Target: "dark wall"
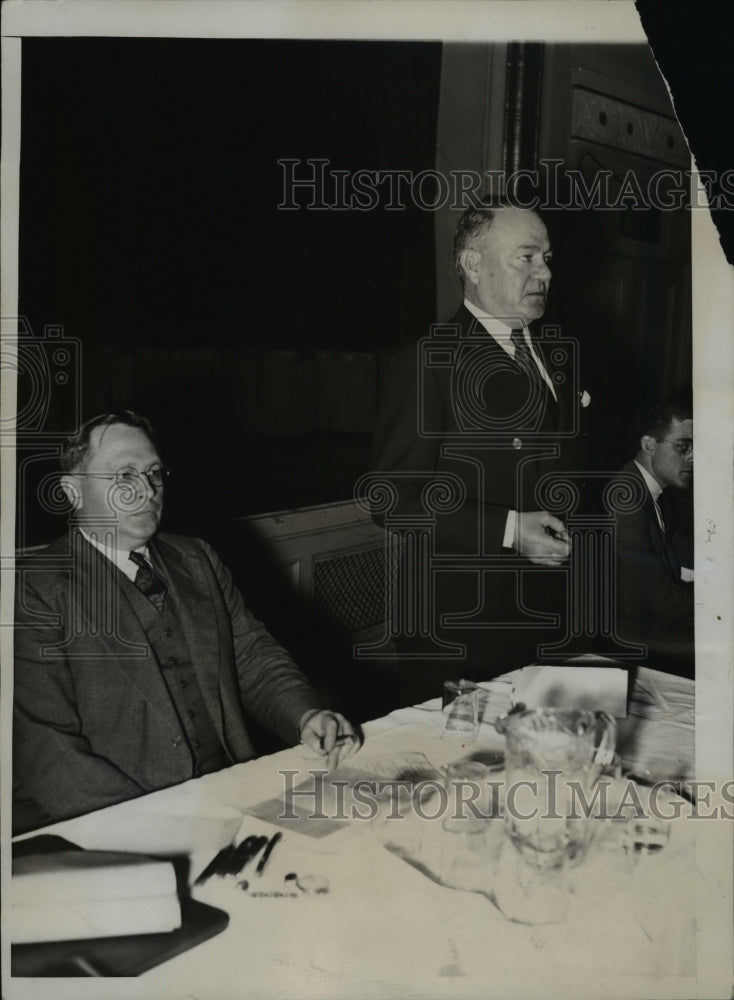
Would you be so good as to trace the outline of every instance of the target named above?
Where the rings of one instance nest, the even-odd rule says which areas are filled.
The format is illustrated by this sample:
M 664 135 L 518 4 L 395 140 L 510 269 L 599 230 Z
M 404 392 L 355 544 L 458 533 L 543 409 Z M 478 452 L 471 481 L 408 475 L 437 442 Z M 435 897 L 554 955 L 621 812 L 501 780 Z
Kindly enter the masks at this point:
M 106 409 L 135 408 L 152 417 L 178 480 L 169 505 L 168 527 L 203 531 L 201 517 L 217 507 L 216 517 L 313 504 L 350 497 L 355 477 L 366 471 L 380 375 L 391 349 L 428 325 L 435 311 L 433 217 L 407 198 L 399 211 L 380 203 L 373 211 L 306 209 L 310 201 L 331 206 L 338 200 L 333 171 L 423 170 L 434 166 L 441 44 L 231 40 L 49 38 L 24 40 L 20 236 L 20 308 L 38 341 L 49 323 L 80 342 L 79 415 L 82 419 Z M 34 460 L 21 477 L 24 544 L 42 541 L 55 531 L 55 518 L 39 508 L 36 484 L 55 465 Z M 313 176 L 306 160 L 328 159 L 327 184 L 288 195 L 279 159 L 297 159 L 296 176 Z M 62 415 L 52 406 L 43 429 L 52 435 L 74 424 L 71 405 Z M 33 386 L 21 377 L 21 408 Z M 278 208 L 284 200 L 298 205 L 297 211 Z
M 23 87 L 21 215 L 21 307 L 34 324 L 62 321 L 72 335 L 112 344 L 191 346 L 242 345 L 287 348 L 372 348 L 397 342 L 406 289 L 405 270 L 421 275 L 425 315 L 431 317 L 432 217 L 409 204 L 403 211 L 283 211 L 284 171 L 277 160 L 327 158 L 330 170 L 421 169 L 434 165 L 440 46 L 435 44 L 147 39 L 28 39 L 23 42 Z M 333 205 L 335 187 L 327 184 L 322 202 Z M 301 189 L 292 200 L 306 205 L 310 193 Z M 295 169 L 300 178 L 311 173 L 305 162 Z M 411 299 L 411 312 L 422 307 Z
M 46 324 L 57 324 L 80 344 L 79 365 L 64 388 L 55 384 L 44 430 L 52 435 L 101 410 L 133 407 L 152 417 L 176 477 L 168 494 L 168 528 L 206 533 L 208 519 L 328 502 L 350 496 L 355 479 L 367 469 L 380 382 L 395 348 L 424 334 L 436 316 L 434 215 L 406 197 L 398 210 L 388 209 L 385 185 L 378 206 L 370 211 L 305 209 L 308 200 L 334 203 L 335 189 L 295 192 L 296 211 L 283 211 L 283 158 L 297 159 L 301 178 L 310 159 L 327 159 L 330 171 L 422 171 L 436 166 L 438 116 L 442 47 L 439 43 L 57 38 L 24 40 L 20 241 L 20 311 L 28 317 L 40 350 Z M 558 323 L 585 347 L 598 446 L 590 450 L 597 465 L 616 467 L 629 455 L 619 424 L 637 383 L 657 395 L 689 372 L 690 320 L 687 219 L 664 218 L 661 238 L 629 238 L 611 217 L 569 218 L 567 212 L 548 219 L 557 253 L 547 322 Z M 540 155 L 577 156 L 569 124 L 573 70 L 581 59 L 617 87 L 625 80 L 665 93 L 649 53 L 619 53 L 619 47 L 555 47 L 545 49 L 538 134 Z M 20 448 L 19 505 L 22 544 L 44 541 L 60 529 L 64 519 L 39 503 L 39 484 L 56 465 L 52 445 L 46 458 Z M 503 143 L 502 115 L 487 111 L 493 164 Z M 500 59 L 502 46 L 472 46 L 473 60 Z M 473 87 L 452 90 L 464 110 L 474 99 Z M 37 382 L 20 376 L 21 410 Z

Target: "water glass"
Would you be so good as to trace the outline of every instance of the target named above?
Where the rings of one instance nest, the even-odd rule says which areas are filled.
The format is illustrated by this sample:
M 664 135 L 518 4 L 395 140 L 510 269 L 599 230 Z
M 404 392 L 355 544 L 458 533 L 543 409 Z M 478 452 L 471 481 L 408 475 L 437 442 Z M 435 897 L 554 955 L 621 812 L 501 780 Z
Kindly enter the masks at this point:
M 479 706 L 479 695 L 477 686 L 468 680 L 444 681 L 443 688 L 442 713 L 443 723 L 442 739 L 457 745 L 465 745 L 477 739 L 479 728 L 478 710 Z

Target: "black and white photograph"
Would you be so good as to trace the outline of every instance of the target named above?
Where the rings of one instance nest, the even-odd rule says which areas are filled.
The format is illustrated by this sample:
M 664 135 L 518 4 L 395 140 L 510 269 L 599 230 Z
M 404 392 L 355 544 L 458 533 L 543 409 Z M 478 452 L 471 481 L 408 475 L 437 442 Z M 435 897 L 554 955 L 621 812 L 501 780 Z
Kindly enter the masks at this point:
M 2 6 L 1 617 L 2 671 L 2 970 L 6 1000 L 324 998 L 727 998 L 734 983 L 732 557 L 734 167 L 710 140 L 708 105 L 732 79 L 699 27 L 684 44 L 652 2 L 261 0 L 9 0 Z

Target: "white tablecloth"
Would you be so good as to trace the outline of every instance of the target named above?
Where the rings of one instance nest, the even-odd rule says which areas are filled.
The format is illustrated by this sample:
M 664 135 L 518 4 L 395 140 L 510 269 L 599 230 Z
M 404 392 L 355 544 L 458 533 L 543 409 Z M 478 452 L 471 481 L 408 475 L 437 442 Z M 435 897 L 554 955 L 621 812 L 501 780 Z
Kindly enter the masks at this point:
M 106 982 L 55 981 L 53 997 L 115 996 L 156 1000 L 167 997 L 224 1000 L 246 997 L 336 998 L 341 997 L 412 997 L 641 996 L 692 997 L 695 972 L 695 825 L 684 818 L 672 822 L 669 845 L 657 855 L 638 857 L 609 854 L 609 864 L 597 861 L 582 883 L 564 924 L 529 926 L 506 920 L 486 894 L 445 887 L 385 848 L 378 823 L 356 820 L 325 837 L 310 837 L 287 829 L 261 880 L 244 892 L 233 879 L 214 879 L 194 889 L 195 897 L 227 910 L 231 920 L 227 931 L 134 980 Z M 192 882 L 221 847 L 250 833 L 273 832 L 274 827 L 248 814 L 255 805 L 280 794 L 286 781 L 281 772 L 298 772 L 296 782 L 319 764 L 298 747 L 49 828 L 86 848 L 190 854 Z M 649 779 L 693 776 L 693 683 L 642 668 L 628 718 L 621 721 L 618 745 L 624 764 Z M 483 685 L 483 708 L 479 739 L 464 750 L 441 740 L 440 701 L 398 711 L 365 726 L 365 746 L 353 762 L 365 769 L 395 755 L 422 754 L 438 769 L 454 759 L 504 747 L 504 739 L 494 730 L 493 719 L 509 708 L 514 677 L 509 675 Z M 285 875 L 296 873 L 328 878 L 328 894 L 289 894 Z M 49 996 L 47 981 L 18 981 L 12 997 Z

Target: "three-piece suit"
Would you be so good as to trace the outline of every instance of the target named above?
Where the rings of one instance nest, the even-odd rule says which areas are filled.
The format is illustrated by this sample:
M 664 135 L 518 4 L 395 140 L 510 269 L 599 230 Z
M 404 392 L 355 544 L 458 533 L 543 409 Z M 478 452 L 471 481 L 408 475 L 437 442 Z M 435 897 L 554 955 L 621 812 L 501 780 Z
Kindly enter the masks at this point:
M 165 585 L 165 609 L 160 614 L 133 582 L 74 528 L 39 555 L 20 561 L 16 589 L 14 713 L 14 826 L 25 828 L 76 815 L 158 789 L 256 755 L 247 721 L 251 717 L 290 744 L 298 741 L 298 723 L 305 711 L 318 707 L 318 698 L 292 660 L 248 610 L 228 571 L 203 540 L 159 533 L 147 545 L 153 568 Z

